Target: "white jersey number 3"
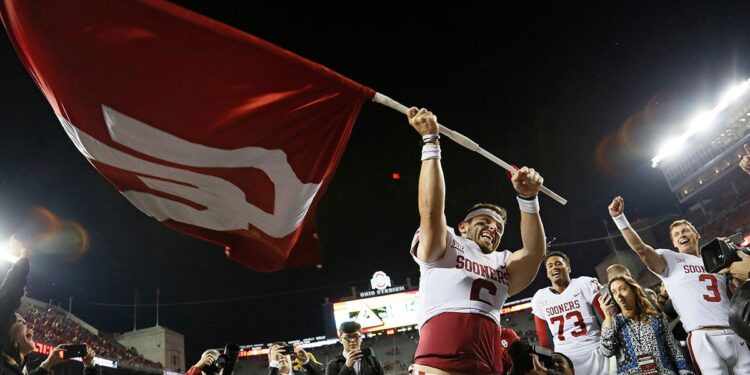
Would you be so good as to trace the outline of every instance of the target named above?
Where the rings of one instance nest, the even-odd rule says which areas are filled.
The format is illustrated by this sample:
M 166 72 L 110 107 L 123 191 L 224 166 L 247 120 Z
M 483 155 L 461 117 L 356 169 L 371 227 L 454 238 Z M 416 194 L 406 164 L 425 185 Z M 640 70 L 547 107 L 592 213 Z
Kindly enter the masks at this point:
M 702 282 L 707 282 L 706 286 L 709 294 L 704 294 L 703 297 L 706 301 L 711 302 L 721 302 L 721 296 L 720 292 L 718 288 L 718 281 L 715 275 L 708 274 L 701 274 L 698 279 Z

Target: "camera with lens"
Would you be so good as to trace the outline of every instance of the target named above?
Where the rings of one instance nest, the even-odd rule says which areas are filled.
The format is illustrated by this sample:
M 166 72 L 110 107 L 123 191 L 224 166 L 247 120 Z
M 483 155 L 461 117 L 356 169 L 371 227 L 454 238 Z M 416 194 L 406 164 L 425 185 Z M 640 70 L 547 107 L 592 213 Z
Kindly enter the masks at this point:
M 547 374 L 554 375 L 564 374 L 556 368 L 555 362 L 553 356 L 553 351 L 544 347 L 530 344 L 527 339 L 520 339 L 511 343 L 508 349 L 513 365 L 511 375 L 520 375 L 525 374 L 534 369 L 531 355 L 534 354 L 538 357 L 540 362 L 547 369 Z
M 218 374 L 221 370 L 225 368 L 228 361 L 228 356 L 225 354 L 220 354 L 213 363 L 203 368 L 202 371 L 209 375 Z
M 729 266 L 734 262 L 739 261 L 740 259 L 736 252 L 739 250 L 750 256 L 750 249 L 746 247 L 742 247 L 734 243 L 739 242 L 741 236 L 734 235 L 726 240 L 722 238 L 716 238 L 701 248 L 701 255 L 707 272 L 715 273 Z
M 222 375 L 232 375 L 237 361 L 240 349 L 238 345 L 234 344 L 227 344 L 224 349 L 224 353 L 220 354 L 212 364 L 203 368 L 203 372 L 209 375 L 219 374 L 223 369 Z

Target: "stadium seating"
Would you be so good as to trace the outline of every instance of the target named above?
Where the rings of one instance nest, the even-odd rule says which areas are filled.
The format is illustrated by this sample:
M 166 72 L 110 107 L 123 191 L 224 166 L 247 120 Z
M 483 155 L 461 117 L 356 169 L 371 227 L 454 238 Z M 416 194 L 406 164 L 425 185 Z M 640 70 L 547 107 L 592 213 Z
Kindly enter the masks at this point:
M 116 361 L 118 365 L 137 369 L 141 368 L 156 369 L 161 369 L 162 365 L 144 358 L 131 348 L 127 348 L 118 342 L 111 335 L 97 334 L 82 326 L 68 317 L 65 311 L 55 306 L 42 307 L 37 304 L 23 303 L 19 312 L 29 321 L 35 325 L 35 341 L 54 346 L 64 343 L 82 343 L 94 348 L 98 357 Z

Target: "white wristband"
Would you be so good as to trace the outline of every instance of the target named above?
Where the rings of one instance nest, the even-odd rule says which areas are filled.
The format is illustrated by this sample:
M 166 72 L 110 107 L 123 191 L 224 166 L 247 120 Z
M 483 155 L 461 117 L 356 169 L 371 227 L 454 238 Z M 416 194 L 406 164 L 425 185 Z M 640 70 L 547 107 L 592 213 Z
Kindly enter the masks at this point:
M 441 159 L 441 153 L 440 146 L 436 144 L 431 144 L 427 143 L 422 148 L 422 155 L 421 160 L 423 161 L 431 159 Z
M 534 199 L 530 200 L 524 199 L 520 197 L 517 197 L 518 202 L 520 211 L 531 214 L 539 213 L 540 209 L 539 200 L 538 202 L 538 197 L 534 197 Z
M 280 366 L 280 364 L 278 360 L 274 360 L 269 362 L 269 367 L 275 368 L 279 368 Z
M 621 214 L 613 218 L 613 222 L 614 221 L 618 229 L 621 230 L 627 229 L 630 225 L 627 219 L 624 214 Z

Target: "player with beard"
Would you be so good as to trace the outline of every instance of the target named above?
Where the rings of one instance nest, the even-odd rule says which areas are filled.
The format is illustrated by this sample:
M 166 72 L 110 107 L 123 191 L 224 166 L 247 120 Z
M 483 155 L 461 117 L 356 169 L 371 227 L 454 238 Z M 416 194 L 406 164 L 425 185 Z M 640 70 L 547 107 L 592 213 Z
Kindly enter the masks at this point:
M 553 286 L 538 290 L 532 298 L 532 312 L 535 318 L 537 333 L 540 345 L 550 348 L 547 333 L 548 329 L 552 334 L 555 352 L 560 352 L 570 358 L 577 373 L 586 374 L 607 374 L 609 367 L 608 359 L 598 352 L 600 341 L 600 325 L 596 314 L 604 316 L 598 301 L 600 283 L 594 278 L 584 276 L 570 279 L 571 268 L 568 256 L 556 250 L 547 254 L 545 264 L 547 276 Z
M 651 272 L 657 275 L 663 282 L 688 335 L 688 347 L 695 367 L 703 374 L 750 374 L 750 353 L 745 342 L 729 328 L 729 312 L 730 300 L 727 294 L 727 281 L 724 275 L 713 274 L 706 272 L 700 253 L 699 241 L 700 235 L 694 226 L 687 220 L 677 220 L 670 225 L 669 232 L 673 245 L 678 252 L 667 249 L 656 249 L 646 244 L 629 224 L 624 214 L 624 199 L 618 196 L 614 198 L 608 210 L 627 243 L 638 255 Z
M 533 281 L 546 250 L 544 231 L 540 217 L 537 196 L 544 179 L 532 169 L 523 167 L 512 176 L 511 181 L 516 192 L 521 213 L 520 228 L 523 247 L 515 252 L 497 251 L 507 222 L 507 210 L 492 204 L 477 204 L 470 208 L 458 226 L 460 236 L 447 226 L 445 215 L 445 185 L 440 162 L 439 127 L 436 117 L 425 109 L 410 108 L 408 115 L 410 124 L 422 136 L 423 144 L 418 201 L 420 216 L 420 227 L 412 242 L 411 253 L 420 270 L 420 307 L 419 314 L 420 340 L 415 353 L 415 372 L 429 374 L 488 374 L 505 373 L 502 362 L 503 351 L 501 343 L 500 310 L 507 297 L 520 292 Z

